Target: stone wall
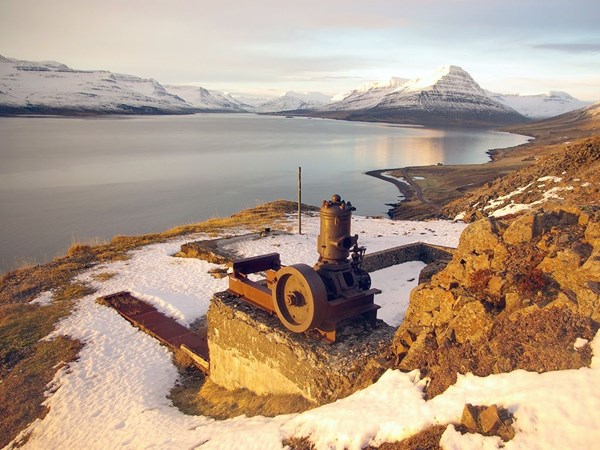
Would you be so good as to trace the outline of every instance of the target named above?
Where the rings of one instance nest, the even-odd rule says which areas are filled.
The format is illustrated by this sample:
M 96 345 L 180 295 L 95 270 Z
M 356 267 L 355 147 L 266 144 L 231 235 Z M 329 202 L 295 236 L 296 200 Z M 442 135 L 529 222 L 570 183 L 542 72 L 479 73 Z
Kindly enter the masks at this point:
M 380 321 L 374 330 L 361 317 L 348 322 L 338 331 L 338 338 L 334 344 L 328 344 L 314 335 L 293 333 L 283 327 L 278 318 L 248 304 L 231 294 L 223 292 L 214 295 L 207 315 L 211 381 L 228 389 L 245 388 L 258 394 L 299 394 L 317 404 L 327 403 L 346 396 L 374 382 L 388 367 L 383 357 L 389 350 L 395 329 Z
M 365 255 L 362 268 L 368 272 L 372 272 L 396 265 L 411 261 L 421 261 L 427 264 L 440 260 L 451 260 L 454 249 L 446 247 L 433 245 L 419 242 L 376 252 Z

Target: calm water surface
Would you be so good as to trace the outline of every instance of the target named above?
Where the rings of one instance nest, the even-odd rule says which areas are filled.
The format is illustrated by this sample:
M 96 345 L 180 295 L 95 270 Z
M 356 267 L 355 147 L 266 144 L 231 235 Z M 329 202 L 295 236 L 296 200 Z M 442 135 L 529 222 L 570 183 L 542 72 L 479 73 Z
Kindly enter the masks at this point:
M 364 171 L 413 165 L 476 163 L 487 161 L 486 149 L 517 145 L 526 141 L 526 137 L 504 133 L 476 130 L 436 130 L 424 128 L 315 119 L 274 117 L 245 114 L 200 114 L 192 116 L 115 118 L 0 118 L 0 271 L 7 270 L 24 261 L 43 262 L 64 252 L 72 242 L 94 238 L 108 239 L 117 234 L 136 234 L 162 231 L 172 226 L 230 214 L 244 208 L 280 198 L 295 200 L 297 193 L 297 167 L 303 166 L 303 202 L 316 205 L 336 191 L 353 203 L 361 215 L 378 215 L 387 212 L 386 203 L 396 202 L 399 194 L 394 186 L 365 175 Z

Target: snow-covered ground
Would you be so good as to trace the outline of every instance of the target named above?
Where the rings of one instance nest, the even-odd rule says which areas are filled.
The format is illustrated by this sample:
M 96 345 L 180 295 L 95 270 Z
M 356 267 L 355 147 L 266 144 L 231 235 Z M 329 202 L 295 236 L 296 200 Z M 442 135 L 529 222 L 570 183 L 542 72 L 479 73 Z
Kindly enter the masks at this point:
M 406 373 L 389 370 L 377 383 L 342 400 L 310 411 L 271 418 L 241 416 L 224 422 L 198 416 L 186 416 L 173 406 L 167 396 L 178 376 L 169 351 L 151 337 L 131 326 L 114 311 L 95 302 L 96 297 L 128 289 L 185 325 L 206 313 L 212 293 L 226 288 L 227 279 L 214 279 L 206 272 L 215 265 L 200 260 L 172 258 L 182 243 L 203 238 L 198 235 L 140 248 L 131 253 L 131 259 L 93 268 L 79 278 L 99 289 L 97 293 L 81 300 L 73 314 L 61 322 L 54 335 L 65 334 L 86 342 L 79 359 L 60 371 L 51 385 L 46 403 L 50 410 L 46 417 L 33 423 L 26 431 L 32 433 L 24 448 L 112 449 L 117 448 L 282 449 L 282 438 L 308 435 L 322 449 L 359 448 L 405 438 L 430 425 L 458 422 L 465 403 L 503 405 L 515 415 L 516 437 L 504 444 L 498 438 L 459 434 L 450 426 L 441 440 L 447 449 L 486 448 L 594 448 L 600 440 L 600 358 L 595 356 L 591 368 L 539 374 L 522 371 L 480 378 L 469 374 L 459 377 L 458 382 L 443 394 L 428 402 L 423 399 L 422 390 L 427 380 L 421 379 L 417 371 Z M 371 252 L 417 241 L 456 246 L 464 224 L 440 221 L 426 222 L 404 222 L 354 217 L 352 231 L 359 234 L 359 242 Z M 239 240 L 230 244 L 241 254 L 249 256 L 278 251 L 284 264 L 316 262 L 315 242 L 318 231 L 318 217 L 304 220 L 303 235 L 276 235 L 254 240 Z M 375 300 L 382 306 L 379 316 L 395 326 L 401 321 L 407 306 L 409 291 L 416 282 L 422 263 L 408 263 L 373 273 L 373 286 L 384 290 Z M 577 346 L 592 345 L 595 355 L 600 355 L 600 336 L 591 343 L 578 342 Z M 103 282 L 93 275 L 115 273 L 113 277 Z M 39 302 L 48 302 L 49 294 L 43 293 Z

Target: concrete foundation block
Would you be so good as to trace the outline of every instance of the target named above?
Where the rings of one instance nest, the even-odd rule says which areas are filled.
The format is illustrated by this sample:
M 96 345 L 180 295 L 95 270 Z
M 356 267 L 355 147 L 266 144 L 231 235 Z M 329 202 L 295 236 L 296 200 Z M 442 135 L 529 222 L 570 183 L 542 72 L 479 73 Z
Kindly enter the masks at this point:
M 288 330 L 280 323 L 278 318 L 246 303 L 238 297 L 227 292 L 221 292 L 214 295 L 207 314 L 210 361 L 210 377 L 213 382 L 228 389 L 244 388 L 259 394 L 298 394 L 317 404 L 324 404 L 346 396 L 373 383 L 390 365 L 385 357 L 389 353 L 395 329 L 379 320 L 374 329 L 363 318 L 356 318 L 342 324 L 335 343 L 330 344 L 309 333 L 297 334 Z

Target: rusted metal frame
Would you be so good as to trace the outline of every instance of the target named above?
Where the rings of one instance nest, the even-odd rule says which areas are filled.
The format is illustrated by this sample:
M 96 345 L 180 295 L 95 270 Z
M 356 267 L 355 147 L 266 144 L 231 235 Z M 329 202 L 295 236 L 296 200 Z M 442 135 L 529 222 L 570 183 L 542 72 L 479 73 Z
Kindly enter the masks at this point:
M 174 350 L 181 350 L 190 355 L 198 368 L 208 374 L 209 370 L 209 352 L 206 335 L 198 335 L 174 320 L 164 315 L 151 305 L 135 297 L 128 292 L 121 292 L 99 298 L 103 304 L 110 306 L 132 325 L 149 334 L 168 347 Z
M 244 275 L 271 270 L 278 270 L 281 266 L 280 255 L 277 253 L 271 253 L 269 254 L 241 259 L 233 262 L 233 270 L 234 274 L 244 274 Z
M 334 317 L 327 317 L 323 323 L 316 330 L 325 341 L 332 344 L 336 341 L 337 329 L 338 323 L 346 319 L 362 316 L 374 327 L 376 325 L 377 311 L 380 307 L 380 306 L 373 303 L 365 305 L 361 305 L 364 307 L 351 310 L 349 310 L 347 315 Z
M 253 281 L 241 274 L 236 275 L 234 274 L 229 276 L 229 287 L 228 291 L 243 298 L 250 303 L 270 313 L 274 313 L 274 309 L 271 289 L 263 284 Z

